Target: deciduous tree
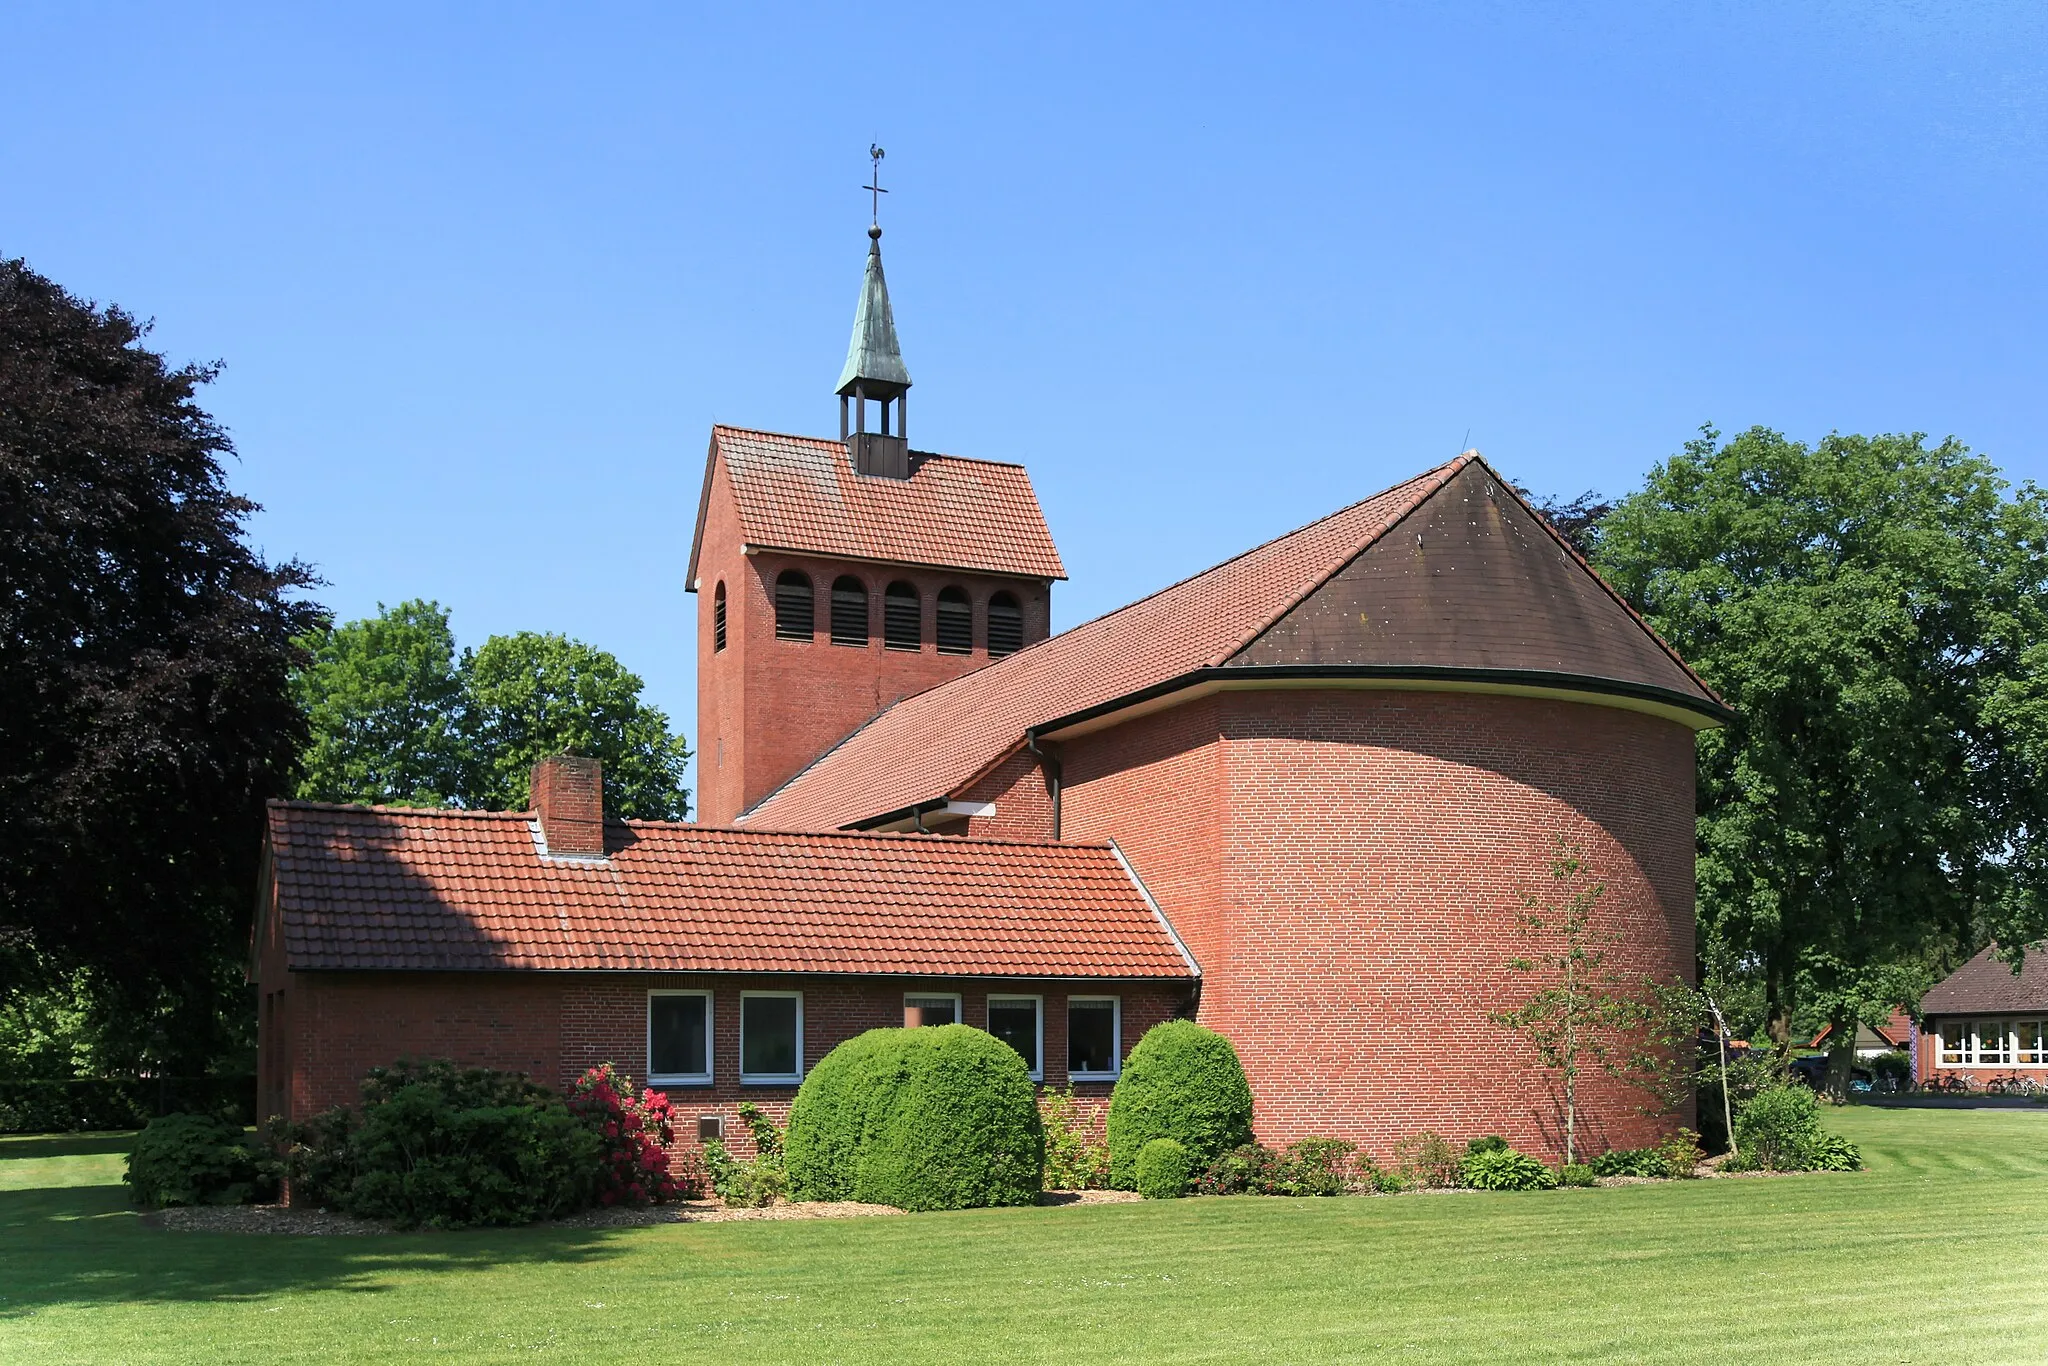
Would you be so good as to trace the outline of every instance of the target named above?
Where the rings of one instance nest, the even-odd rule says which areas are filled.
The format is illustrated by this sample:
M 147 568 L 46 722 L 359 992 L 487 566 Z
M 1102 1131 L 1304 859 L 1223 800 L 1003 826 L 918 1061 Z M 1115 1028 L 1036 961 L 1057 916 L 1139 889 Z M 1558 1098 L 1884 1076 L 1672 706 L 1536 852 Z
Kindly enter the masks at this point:
M 1811 447 L 1758 427 L 1725 442 L 1711 428 L 1660 467 L 1601 524 L 1597 565 L 1738 713 L 1728 728 L 1701 736 L 1698 819 L 1700 918 L 1709 953 L 1760 978 L 1769 1034 L 1784 1047 L 1802 1005 L 1846 1032 L 1917 996 L 1944 963 L 1994 937 L 2016 949 L 2048 930 L 2048 781 L 2048 500 L 2031 485 L 2012 492 L 1991 464 L 1952 439 L 1930 447 L 1922 436 L 1830 436 Z
M 225 1044 L 247 942 L 265 799 L 290 790 L 306 730 L 288 685 L 297 636 L 316 624 L 320 610 L 297 594 L 315 581 L 299 563 L 267 564 L 243 538 L 254 505 L 229 490 L 220 463 L 233 449 L 226 433 L 196 400 L 216 367 L 172 364 L 144 344 L 148 328 L 120 309 L 81 301 L 18 261 L 0 261 L 0 979 L 8 993 L 87 986 L 101 1009 L 152 1022 L 145 1063 L 172 1069 L 198 1069 Z

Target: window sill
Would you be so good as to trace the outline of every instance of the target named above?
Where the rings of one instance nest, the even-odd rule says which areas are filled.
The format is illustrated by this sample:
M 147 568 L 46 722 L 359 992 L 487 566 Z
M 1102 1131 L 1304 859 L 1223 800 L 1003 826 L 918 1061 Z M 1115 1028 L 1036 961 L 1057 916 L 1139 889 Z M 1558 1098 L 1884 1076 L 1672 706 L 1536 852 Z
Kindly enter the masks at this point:
M 795 1086 L 801 1084 L 802 1079 L 801 1075 L 780 1075 L 758 1076 L 742 1074 L 740 1084 L 744 1086 Z
M 680 1088 L 709 1087 L 715 1084 L 712 1075 L 649 1076 L 646 1081 L 646 1085 L 651 1088 Z
M 1099 1073 L 1095 1072 L 1071 1072 L 1067 1075 L 1070 1082 L 1114 1082 L 1120 1078 L 1120 1073 L 1114 1072 Z

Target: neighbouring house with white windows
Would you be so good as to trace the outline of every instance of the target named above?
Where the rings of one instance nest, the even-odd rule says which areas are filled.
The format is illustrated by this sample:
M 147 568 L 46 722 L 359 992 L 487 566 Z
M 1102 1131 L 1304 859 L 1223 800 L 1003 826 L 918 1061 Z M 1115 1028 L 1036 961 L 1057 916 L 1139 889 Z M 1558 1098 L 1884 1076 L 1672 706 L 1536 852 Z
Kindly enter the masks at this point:
M 1996 945 L 1986 948 L 1925 994 L 1921 1002 L 1922 1024 L 1916 1058 L 1916 1076 L 1922 1084 L 1966 1080 L 1975 1088 L 2026 1080 L 2048 1086 L 2048 959 L 2038 947 L 2028 952 L 2018 968 L 1999 959 Z

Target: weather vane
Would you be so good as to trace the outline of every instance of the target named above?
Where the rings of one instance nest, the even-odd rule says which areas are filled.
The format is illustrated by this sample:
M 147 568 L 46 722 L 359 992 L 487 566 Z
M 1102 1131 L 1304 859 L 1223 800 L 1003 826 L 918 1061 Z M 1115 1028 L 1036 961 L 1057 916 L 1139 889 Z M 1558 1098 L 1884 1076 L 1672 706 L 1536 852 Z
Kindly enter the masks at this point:
M 871 192 L 871 226 L 878 226 L 878 216 L 879 194 L 889 192 L 879 185 L 879 168 L 886 152 L 878 145 L 872 143 L 869 150 L 872 163 L 871 183 L 863 187 Z

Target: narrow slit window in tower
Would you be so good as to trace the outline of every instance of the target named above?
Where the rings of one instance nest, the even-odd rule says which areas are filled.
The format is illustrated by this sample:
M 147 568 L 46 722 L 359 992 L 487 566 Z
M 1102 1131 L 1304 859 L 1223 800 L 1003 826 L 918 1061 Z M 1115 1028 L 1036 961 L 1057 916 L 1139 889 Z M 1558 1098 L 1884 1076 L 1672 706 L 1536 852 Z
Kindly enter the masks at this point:
M 831 597 L 830 638 L 834 645 L 865 647 L 869 640 L 869 606 L 865 587 L 859 579 L 852 576 L 840 576 L 833 584 Z
M 777 577 L 775 592 L 776 636 L 781 639 L 809 641 L 814 635 L 813 589 L 809 578 L 799 570 L 787 570 Z
M 1002 657 L 1021 649 L 1023 642 L 1023 616 L 1018 600 L 1013 594 L 1004 591 L 993 594 L 988 603 L 987 637 L 988 653 L 992 659 Z
M 921 648 L 921 605 L 917 589 L 909 582 L 897 581 L 887 586 L 884 602 L 884 631 L 886 648 L 914 651 Z
M 939 592 L 936 607 L 936 642 L 939 653 L 966 654 L 973 652 L 973 615 L 971 602 L 965 591 L 958 587 L 947 587 Z
M 727 597 L 725 583 L 721 580 L 716 586 L 713 599 L 713 623 L 714 651 L 722 651 L 726 648 L 727 638 Z

